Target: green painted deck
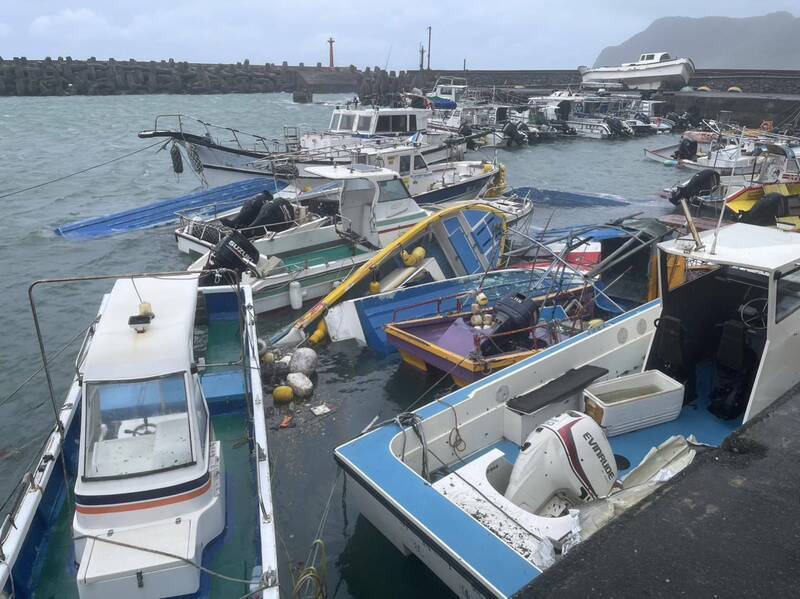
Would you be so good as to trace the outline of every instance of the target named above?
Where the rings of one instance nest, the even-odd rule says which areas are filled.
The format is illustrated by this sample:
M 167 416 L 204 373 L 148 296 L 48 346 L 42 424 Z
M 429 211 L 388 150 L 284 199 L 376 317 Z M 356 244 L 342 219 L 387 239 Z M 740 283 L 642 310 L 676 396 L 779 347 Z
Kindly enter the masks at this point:
M 369 250 L 360 246 L 354 246 L 346 241 L 339 244 L 313 248 L 309 250 L 293 254 L 281 255 L 284 264 L 288 270 L 299 270 L 310 266 L 323 264 L 327 262 L 344 259 L 349 257 L 367 253 Z
M 209 321 L 207 334 L 208 342 L 205 359 L 207 364 L 215 364 L 235 362 L 242 360 L 242 345 L 240 333 L 240 323 L 238 319 L 222 320 L 218 319 Z

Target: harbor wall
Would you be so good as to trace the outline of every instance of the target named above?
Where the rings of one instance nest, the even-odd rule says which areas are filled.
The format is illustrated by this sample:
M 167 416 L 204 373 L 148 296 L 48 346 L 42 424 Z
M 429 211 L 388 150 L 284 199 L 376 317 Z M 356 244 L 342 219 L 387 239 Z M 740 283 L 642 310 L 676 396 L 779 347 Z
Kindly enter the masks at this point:
M 387 71 L 378 67 L 367 67 L 362 70 L 352 66 L 331 69 L 318 63 L 314 66 L 267 63 L 255 64 L 247 60 L 234 64 L 187 63 L 171 59 L 158 61 L 75 59 L 64 57 L 30 60 L 24 57 L 0 58 L 0 95 L 9 96 L 146 94 L 151 93 L 259 93 L 280 91 L 289 92 L 305 89 L 314 93 L 337 93 L 360 92 L 366 84 L 370 93 L 377 94 L 431 87 L 437 77 L 445 75 L 466 77 L 472 86 L 502 86 L 549 90 L 580 83 L 578 70 L 473 70 Z M 690 82 L 693 87 L 706 86 L 718 92 L 736 86 L 746 92 L 776 94 L 800 94 L 800 70 L 743 70 L 699 69 Z

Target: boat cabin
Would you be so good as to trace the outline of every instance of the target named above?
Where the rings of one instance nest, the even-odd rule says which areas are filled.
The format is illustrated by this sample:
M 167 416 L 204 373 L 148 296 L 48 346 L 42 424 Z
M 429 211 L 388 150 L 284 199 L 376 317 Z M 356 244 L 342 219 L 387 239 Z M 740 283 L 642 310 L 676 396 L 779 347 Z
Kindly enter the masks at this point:
M 418 206 L 402 179 L 395 170 L 366 164 L 355 164 L 346 166 L 309 167 L 308 171 L 314 175 L 325 179 L 342 181 L 339 192 L 334 199 L 325 199 L 320 201 L 329 204 L 327 210 L 323 207 L 309 206 L 318 213 L 325 213 L 337 208 L 340 220 L 336 226 L 339 235 L 377 249 L 396 236 L 391 229 L 380 231 L 378 225 L 393 216 L 413 221 L 424 218 L 426 212 Z
M 115 541 L 137 546 L 156 536 L 164 539 L 162 550 L 198 561 L 204 547 L 222 532 L 225 525 L 224 490 L 219 443 L 215 441 L 209 421 L 209 413 L 193 353 L 194 318 L 198 292 L 197 277 L 177 279 L 119 279 L 109 294 L 90 344 L 78 363 L 83 405 L 73 527 L 80 597 L 120 596 L 135 573 L 144 571 L 149 585 L 164 582 L 177 596 L 196 592 L 200 572 L 180 561 L 116 545 Z
M 647 53 L 641 54 L 639 60 L 635 63 L 631 64 L 647 64 L 663 62 L 673 60 L 669 53 L 665 52 L 657 52 L 655 53 Z
M 467 89 L 467 81 L 465 78 L 444 76 L 437 79 L 434 84 L 433 90 L 426 95 L 432 100 L 435 108 L 454 108 L 462 98 Z
M 333 111 L 328 131 L 333 134 L 360 137 L 383 136 L 396 136 L 409 135 L 426 130 L 430 111 L 425 109 L 407 108 L 337 108 Z

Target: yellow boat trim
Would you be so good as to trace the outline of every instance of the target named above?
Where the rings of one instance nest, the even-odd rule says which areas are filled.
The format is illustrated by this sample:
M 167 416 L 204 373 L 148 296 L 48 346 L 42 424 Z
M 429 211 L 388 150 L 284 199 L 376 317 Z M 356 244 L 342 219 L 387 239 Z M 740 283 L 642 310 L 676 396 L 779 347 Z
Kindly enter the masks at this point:
M 364 279 L 371 275 L 372 271 L 396 252 L 413 244 L 415 238 L 426 231 L 434 224 L 442 220 L 466 209 L 477 210 L 483 210 L 500 216 L 503 227 L 503 233 L 498 254 L 498 263 L 505 246 L 507 228 L 506 213 L 499 209 L 481 202 L 452 205 L 430 215 L 415 225 L 405 233 L 387 245 L 362 265 L 336 288 L 316 304 L 295 322 L 294 329 L 305 329 L 319 318 L 330 307 L 340 301 L 347 292 Z

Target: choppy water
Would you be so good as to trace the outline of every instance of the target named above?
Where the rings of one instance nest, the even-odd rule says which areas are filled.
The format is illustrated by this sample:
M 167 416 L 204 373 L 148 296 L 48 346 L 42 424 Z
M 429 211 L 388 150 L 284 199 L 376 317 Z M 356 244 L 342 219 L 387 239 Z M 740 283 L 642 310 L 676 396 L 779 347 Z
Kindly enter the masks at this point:
M 179 179 L 172 173 L 168 154 L 154 149 L 58 183 L 0 200 L 3 217 L 0 221 L 0 336 L 0 401 L 40 365 L 27 298 L 28 284 L 37 279 L 62 276 L 159 271 L 186 268 L 187 258 L 177 252 L 170 227 L 86 242 L 69 242 L 53 234 L 53 226 L 186 193 L 198 185 L 190 172 Z M 296 105 L 287 94 L 267 95 L 153 96 L 42 98 L 0 98 L 0 195 L 99 163 L 147 145 L 135 136 L 139 130 L 152 128 L 155 114 L 184 113 L 266 135 L 279 136 L 284 124 L 320 128 L 327 124 L 331 108 L 321 105 Z M 431 383 L 400 366 L 398 357 L 382 358 L 347 343 L 324 350 L 314 400 L 327 402 L 335 412 L 319 419 L 299 405 L 294 428 L 271 431 L 270 443 L 280 552 L 284 565 L 281 574 L 285 588 L 290 581 L 289 564 L 304 561 L 337 475 L 331 450 L 363 429 L 377 415 L 385 419 L 403 410 Z M 571 140 L 510 151 L 498 150 L 498 158 L 508 166 L 510 183 L 555 189 L 616 194 L 631 200 L 631 206 L 565 210 L 539 209 L 534 220 L 541 226 L 552 216 L 552 225 L 594 223 L 636 212 L 654 214 L 667 211 L 657 191 L 680 178 L 677 172 L 643 160 L 642 148 L 671 143 L 668 137 L 611 142 Z M 449 592 L 424 566 L 410 558 L 404 558 L 350 506 L 340 480 L 333 492 L 332 507 L 323 532 L 328 551 L 328 586 L 333 597 L 364 597 L 446 596 Z M 0 408 L 0 500 L 4 498 L 27 467 L 54 419 L 44 378 L 40 375 L 16 398 Z M 37 290 L 49 351 L 55 350 L 85 327 L 95 313 L 108 282 L 85 286 L 61 286 Z M 70 348 L 53 368 L 58 405 L 69 385 L 76 347 Z M 267 334 L 292 317 L 288 312 L 260 318 L 259 333 Z M 318 102 L 340 100 L 340 96 L 316 96 Z M 282 414 L 276 413 L 269 424 L 276 425 Z

